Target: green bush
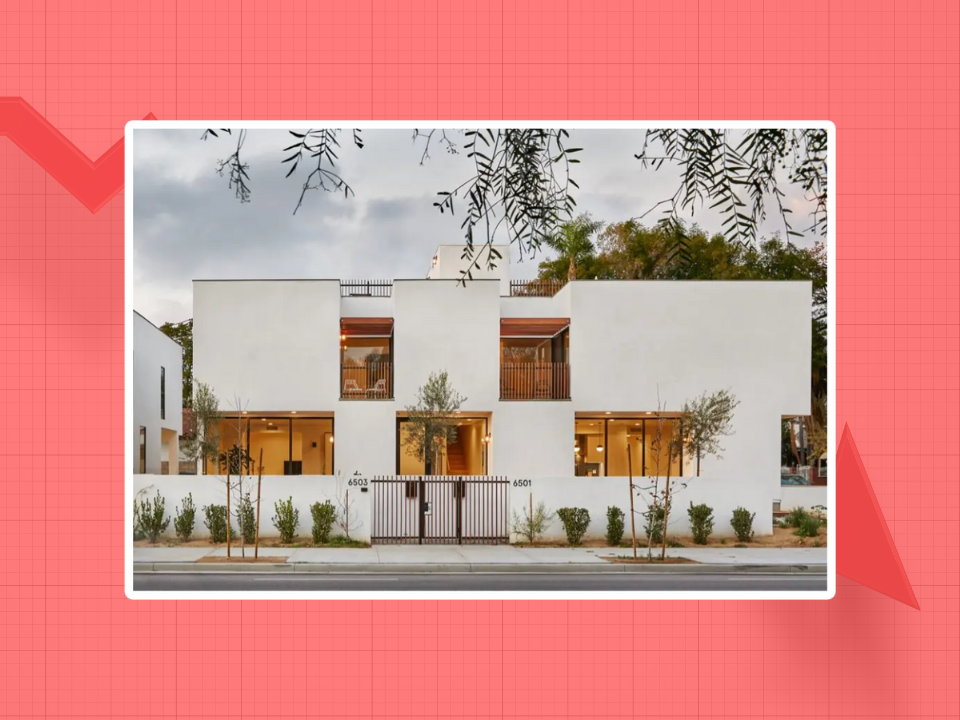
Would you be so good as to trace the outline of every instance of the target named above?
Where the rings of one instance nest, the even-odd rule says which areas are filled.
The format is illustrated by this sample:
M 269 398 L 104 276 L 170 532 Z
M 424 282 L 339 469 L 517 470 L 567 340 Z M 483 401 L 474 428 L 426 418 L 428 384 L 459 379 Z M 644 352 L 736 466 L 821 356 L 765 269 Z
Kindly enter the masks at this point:
M 649 508 L 645 514 L 646 520 L 644 531 L 650 543 L 659 544 L 663 542 L 663 533 L 665 513 L 664 508 L 658 505 L 657 507 Z
M 803 516 L 796 528 L 794 534 L 800 537 L 818 537 L 821 523 L 819 518 L 809 514 Z
M 280 533 L 281 541 L 286 544 L 291 543 L 297 535 L 296 531 L 299 521 L 299 511 L 293 507 L 292 501 L 292 497 L 288 497 L 288 501 L 277 501 L 275 504 L 275 515 L 272 519 L 273 524 Z
M 810 516 L 804 507 L 793 508 L 784 518 L 783 521 L 785 527 L 790 527 L 799 528 L 801 524 Z
M 731 524 L 738 540 L 742 543 L 748 542 L 753 539 L 754 533 L 752 526 L 755 515 L 742 507 L 738 507 L 733 512 Z
M 668 547 L 673 548 L 682 548 L 686 546 L 675 538 L 667 537 L 667 543 Z
M 310 509 L 313 521 L 312 530 L 312 536 L 314 544 L 324 544 L 328 543 L 331 530 L 336 518 L 336 510 L 331 501 L 328 500 L 323 503 L 315 503 L 311 505 Z
M 513 533 L 523 538 L 530 544 L 534 544 L 545 532 L 552 523 L 553 513 L 548 510 L 545 504 L 542 500 L 537 505 L 532 515 L 524 504 L 522 511 L 522 517 L 513 510 L 511 522 L 511 529 Z
M 237 517 L 240 528 L 240 533 L 245 544 L 254 544 L 256 539 L 256 520 L 254 507 L 248 492 L 240 500 L 237 505 Z
M 696 544 L 703 545 L 707 544 L 709 537 L 713 531 L 714 523 L 713 512 L 712 508 L 704 504 L 695 505 L 691 502 L 688 509 L 688 517 L 690 522 L 693 539 Z
M 169 525 L 169 518 L 164 519 L 165 509 L 165 501 L 158 491 L 154 500 L 147 499 L 138 502 L 138 507 L 135 503 L 135 528 L 138 521 L 143 535 L 152 543 L 156 543 Z
M 613 506 L 609 506 L 607 510 L 607 522 L 606 541 L 609 546 L 619 546 L 622 540 L 624 533 L 624 512 L 617 507 Z
M 187 498 L 184 498 L 182 502 L 182 510 L 176 507 L 176 512 L 174 520 L 175 533 L 182 542 L 189 542 L 195 525 L 195 520 L 196 508 L 192 499 L 192 494 L 188 494 Z
M 556 512 L 562 523 L 567 537 L 568 543 L 572 546 L 579 546 L 590 522 L 590 516 L 588 510 L 584 508 L 561 508 Z
M 204 523 L 210 534 L 210 541 L 213 543 L 222 543 L 227 541 L 227 513 L 225 505 L 203 506 L 205 517 Z M 231 540 L 237 536 L 236 531 L 231 526 L 230 530 Z

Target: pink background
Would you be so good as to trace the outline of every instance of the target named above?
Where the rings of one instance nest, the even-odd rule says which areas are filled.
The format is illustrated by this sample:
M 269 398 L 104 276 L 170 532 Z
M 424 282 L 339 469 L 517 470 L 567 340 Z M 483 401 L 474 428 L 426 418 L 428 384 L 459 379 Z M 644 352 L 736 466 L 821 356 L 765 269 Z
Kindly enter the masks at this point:
M 150 0 L 76 3 L 7 1 L 0 10 L 0 95 L 21 95 L 94 160 L 122 136 L 124 122 L 153 113 L 160 119 L 446 118 L 639 119 L 827 119 L 838 126 L 838 409 L 840 426 L 849 423 L 921 606 L 919 613 L 840 577 L 837 599 L 826 602 L 131 602 L 123 592 L 123 194 L 94 216 L 6 138 L 0 144 L 0 715 L 86 717 L 763 717 L 957 717 L 960 713 L 960 494 L 958 490 L 960 391 L 960 121 L 958 12 L 955 0 L 762 2 L 758 0 L 630 2 L 358 2 Z

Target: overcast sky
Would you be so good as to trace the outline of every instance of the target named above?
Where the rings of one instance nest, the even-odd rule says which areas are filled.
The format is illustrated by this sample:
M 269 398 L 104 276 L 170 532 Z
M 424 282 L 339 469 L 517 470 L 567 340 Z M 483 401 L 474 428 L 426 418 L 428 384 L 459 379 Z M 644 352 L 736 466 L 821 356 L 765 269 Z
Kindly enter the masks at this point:
M 250 130 L 242 154 L 249 166 L 251 202 L 242 204 L 215 170 L 218 161 L 231 155 L 236 142 L 229 136 L 200 141 L 201 131 L 137 129 L 134 134 L 134 308 L 157 325 L 192 318 L 192 279 L 283 278 L 382 279 L 425 277 L 437 245 L 462 242 L 463 200 L 453 217 L 433 207 L 439 191 L 451 189 L 469 178 L 472 163 L 465 154 L 451 155 L 434 143 L 430 158 L 421 166 L 422 141 L 414 144 L 410 130 L 364 130 L 364 149 L 355 148 L 347 132 L 343 136 L 338 169 L 357 194 L 349 198 L 320 191 L 309 192 L 297 214 L 293 214 L 308 167 L 303 166 L 287 180 L 282 149 L 294 142 L 285 130 Z M 645 171 L 633 156 L 642 148 L 643 130 L 573 130 L 569 145 L 584 148 L 572 175 L 581 187 L 575 194 L 579 209 L 609 223 L 644 214 L 675 191 L 680 173 L 674 168 Z M 807 227 L 812 206 L 797 188 L 789 188 L 787 200 L 796 229 Z M 516 247 L 511 272 L 513 278 L 535 277 L 539 261 L 550 253 L 518 263 Z M 692 219 L 709 232 L 720 231 L 719 214 L 704 207 Z M 783 227 L 777 214 L 770 211 L 760 234 L 769 235 Z M 798 244 L 812 244 L 813 238 L 803 238 Z

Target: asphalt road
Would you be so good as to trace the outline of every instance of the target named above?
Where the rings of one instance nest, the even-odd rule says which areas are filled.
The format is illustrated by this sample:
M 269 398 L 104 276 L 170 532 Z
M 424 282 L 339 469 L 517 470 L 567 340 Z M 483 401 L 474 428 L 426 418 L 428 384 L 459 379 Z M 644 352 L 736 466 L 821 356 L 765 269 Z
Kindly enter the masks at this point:
M 827 587 L 826 575 L 794 574 L 700 574 L 690 575 L 663 573 L 559 574 L 514 573 L 510 574 L 421 574 L 391 575 L 380 573 L 368 575 L 307 574 L 197 573 L 178 572 L 174 573 L 139 573 L 134 575 L 134 591 L 286 591 L 309 592 L 315 591 L 394 592 L 410 591 L 431 592 L 464 591 L 633 591 L 824 591 Z

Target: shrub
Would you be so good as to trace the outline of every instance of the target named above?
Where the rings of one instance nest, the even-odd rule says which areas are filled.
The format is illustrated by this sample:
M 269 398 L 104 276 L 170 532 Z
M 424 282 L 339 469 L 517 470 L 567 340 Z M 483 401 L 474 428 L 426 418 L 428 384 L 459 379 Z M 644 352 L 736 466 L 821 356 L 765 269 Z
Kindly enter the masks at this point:
M 652 508 L 648 508 L 648 511 L 644 514 L 646 518 L 646 522 L 644 530 L 649 542 L 656 544 L 662 543 L 663 539 L 663 532 L 665 513 L 663 506 L 658 505 Z
M 714 521 L 712 508 L 704 504 L 695 505 L 691 502 L 687 512 L 691 527 L 693 539 L 696 544 L 705 545 L 713 531 Z
M 145 533 L 140 515 L 140 510 L 139 503 L 136 499 L 133 506 L 133 537 L 134 541 L 140 541 L 146 538 L 146 533 Z
M 523 517 L 519 517 L 514 510 L 512 518 L 512 532 L 526 539 L 528 543 L 532 544 L 543 535 L 552 522 L 553 513 L 548 511 L 542 500 L 533 511 L 532 517 L 526 506 L 523 507 Z
M 814 515 L 805 514 L 801 519 L 794 534 L 800 537 L 816 537 L 819 535 L 820 519 Z
M 609 506 L 607 510 L 607 522 L 606 541 L 609 546 L 619 546 L 622 540 L 624 533 L 624 512 L 617 507 L 613 506 Z
M 310 509 L 313 521 L 312 530 L 312 536 L 314 544 L 326 544 L 329 540 L 330 533 L 336 518 L 336 510 L 332 502 L 328 500 L 323 503 L 315 503 L 311 505 Z
M 561 520 L 567 537 L 568 543 L 572 546 L 579 546 L 588 528 L 590 521 L 589 511 L 584 508 L 562 508 L 557 511 L 557 514 Z
M 754 532 L 752 528 L 752 524 L 756 513 L 752 513 L 742 507 L 738 507 L 733 512 L 731 524 L 738 540 L 742 543 L 748 542 L 753 538 Z
M 140 528 L 146 538 L 152 543 L 156 543 L 169 525 L 169 518 L 164 520 L 165 508 L 165 501 L 158 491 L 154 500 L 147 499 L 139 502 L 139 507 L 135 507 L 135 518 L 139 518 Z
M 195 524 L 195 520 L 196 508 L 193 502 L 192 493 L 182 500 L 182 510 L 177 507 L 174 522 L 175 532 L 178 538 L 183 542 L 188 542 L 192 534 Z
M 205 519 L 204 523 L 210 534 L 210 541 L 213 543 L 222 543 L 227 541 L 227 513 L 225 505 L 214 505 L 212 506 L 204 506 Z M 231 539 L 237 535 L 231 525 L 230 531 Z
M 673 548 L 681 548 L 685 547 L 684 544 L 679 541 L 675 538 L 667 537 L 667 543 L 668 547 Z
M 272 520 L 273 524 L 280 533 L 281 541 L 286 544 L 291 543 L 297 534 L 296 531 L 299 520 L 299 511 L 293 507 L 292 501 L 292 497 L 288 497 L 288 501 L 277 501 L 275 504 L 275 515 Z
M 827 510 L 825 506 L 821 505 L 816 505 L 811 508 L 811 514 L 816 517 L 817 517 L 820 522 L 821 526 L 827 526 Z
M 246 544 L 254 544 L 256 539 L 256 520 L 254 507 L 248 492 L 240 500 L 237 505 L 237 517 L 243 541 Z
M 783 520 L 785 527 L 790 527 L 799 528 L 801 524 L 809 515 L 804 507 L 799 507 L 791 510 Z

